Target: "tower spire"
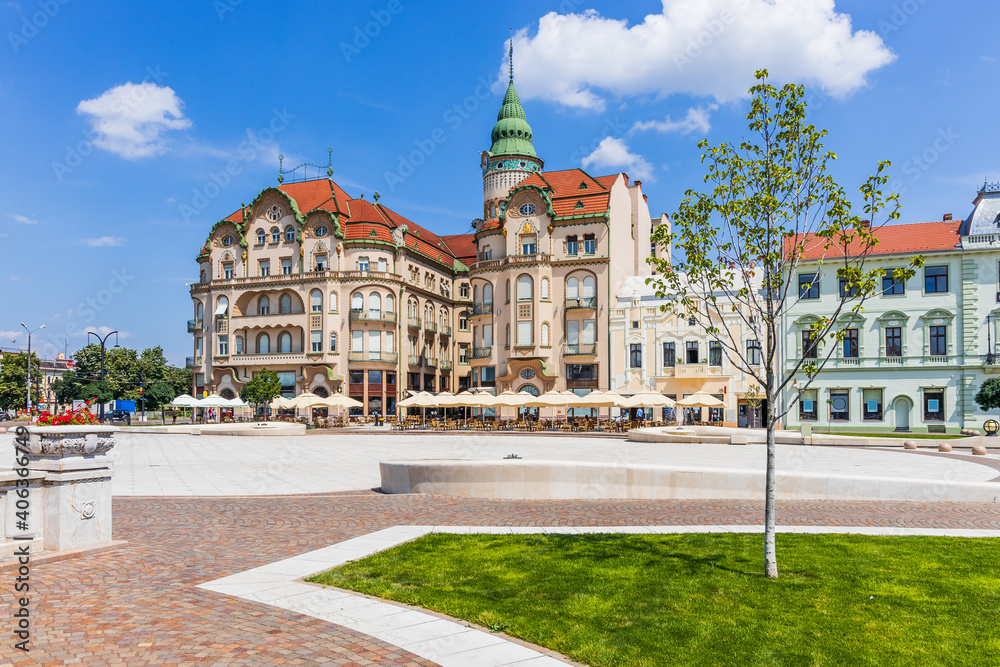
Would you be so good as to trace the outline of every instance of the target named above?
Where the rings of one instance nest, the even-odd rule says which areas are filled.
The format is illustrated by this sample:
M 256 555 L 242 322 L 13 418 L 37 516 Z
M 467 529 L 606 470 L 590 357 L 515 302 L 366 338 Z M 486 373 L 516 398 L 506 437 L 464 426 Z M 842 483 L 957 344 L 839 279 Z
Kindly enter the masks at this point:
M 510 73 L 509 82 L 513 84 L 513 40 L 512 27 L 511 25 L 510 30 L 511 38 L 510 36 L 509 55 L 509 61 Z

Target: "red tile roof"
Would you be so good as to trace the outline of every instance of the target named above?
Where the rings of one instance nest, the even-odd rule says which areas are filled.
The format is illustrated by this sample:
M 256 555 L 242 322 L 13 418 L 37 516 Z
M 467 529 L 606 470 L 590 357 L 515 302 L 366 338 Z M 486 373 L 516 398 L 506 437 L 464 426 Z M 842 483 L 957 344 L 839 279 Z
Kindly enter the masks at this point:
M 452 255 L 468 264 L 466 260 L 475 261 L 476 255 L 475 234 L 463 234 L 459 235 L 442 236 L 441 239 L 449 249 Z
M 872 248 L 868 255 L 879 255 L 930 252 L 955 249 L 960 240 L 961 221 L 886 225 L 874 231 L 879 243 Z M 802 259 L 811 260 L 823 258 L 843 257 L 845 253 L 843 247 L 836 245 L 825 247 L 826 239 L 816 238 L 810 234 L 806 238 Z M 856 256 L 863 250 L 860 243 L 854 242 L 847 249 L 847 256 Z M 790 249 L 794 239 L 787 239 L 786 248 Z
M 595 215 L 603 213 L 610 207 L 610 188 L 619 176 L 615 175 L 593 178 L 581 169 L 570 169 L 561 171 L 534 173 L 522 182 L 521 185 L 532 185 L 549 190 L 554 212 L 557 217 L 576 215 Z

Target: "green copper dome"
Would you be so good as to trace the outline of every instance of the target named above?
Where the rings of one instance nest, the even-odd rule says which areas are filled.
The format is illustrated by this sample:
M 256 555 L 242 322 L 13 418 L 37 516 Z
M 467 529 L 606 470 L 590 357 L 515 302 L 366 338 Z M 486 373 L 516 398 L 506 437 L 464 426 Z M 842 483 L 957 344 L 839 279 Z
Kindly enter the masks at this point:
M 502 106 L 491 134 L 492 144 L 490 151 L 492 156 L 511 155 L 537 157 L 532 142 L 532 130 L 527 121 L 512 79 L 505 94 Z

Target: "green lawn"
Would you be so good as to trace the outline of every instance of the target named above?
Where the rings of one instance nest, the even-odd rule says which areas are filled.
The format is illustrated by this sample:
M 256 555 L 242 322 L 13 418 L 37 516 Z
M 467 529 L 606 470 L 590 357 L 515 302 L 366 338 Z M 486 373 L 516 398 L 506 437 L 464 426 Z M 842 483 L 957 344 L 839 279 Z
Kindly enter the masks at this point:
M 670 536 L 595 535 L 591 536 L 460 536 L 436 534 L 313 577 L 314 581 L 425 607 L 539 644 L 591 665 L 610 666 L 690 665 L 917 666 L 1000 665 L 1000 540 L 924 537 L 884 537 L 778 534 L 780 580 L 762 577 L 762 535 L 696 534 Z

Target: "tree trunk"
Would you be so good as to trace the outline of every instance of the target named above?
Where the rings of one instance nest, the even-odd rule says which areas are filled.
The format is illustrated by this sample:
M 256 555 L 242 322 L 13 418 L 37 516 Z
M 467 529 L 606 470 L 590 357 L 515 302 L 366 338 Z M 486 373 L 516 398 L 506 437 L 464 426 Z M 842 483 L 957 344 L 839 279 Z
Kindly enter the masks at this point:
M 765 573 L 768 578 L 778 578 L 778 573 L 776 555 L 775 522 L 775 424 L 768 414 L 764 416 L 767 425 L 766 440 L 767 459 L 766 464 L 765 503 Z M 771 397 L 769 397 L 767 413 L 771 411 Z

